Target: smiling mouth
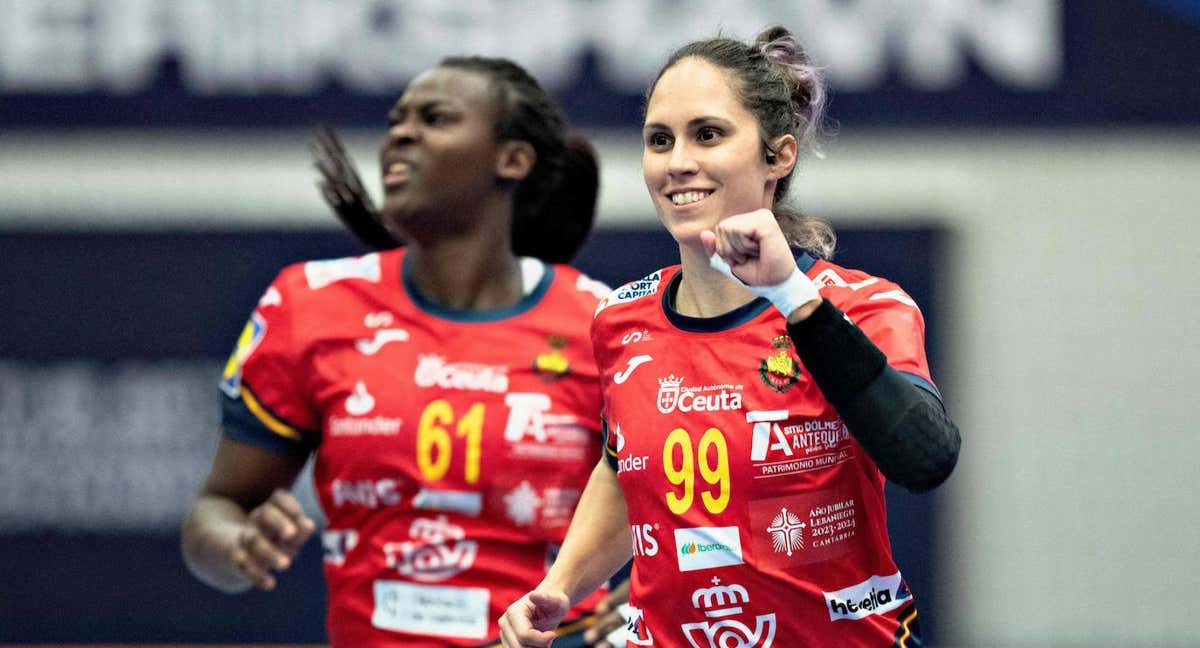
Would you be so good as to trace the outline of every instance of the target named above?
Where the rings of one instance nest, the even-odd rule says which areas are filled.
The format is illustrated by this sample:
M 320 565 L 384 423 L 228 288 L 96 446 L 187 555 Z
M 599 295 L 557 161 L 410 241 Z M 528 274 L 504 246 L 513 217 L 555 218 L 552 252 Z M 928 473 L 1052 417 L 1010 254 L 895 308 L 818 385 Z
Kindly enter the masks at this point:
M 669 197 L 672 203 L 677 206 L 682 206 L 696 203 L 701 201 L 714 192 L 710 191 L 687 191 L 671 194 Z

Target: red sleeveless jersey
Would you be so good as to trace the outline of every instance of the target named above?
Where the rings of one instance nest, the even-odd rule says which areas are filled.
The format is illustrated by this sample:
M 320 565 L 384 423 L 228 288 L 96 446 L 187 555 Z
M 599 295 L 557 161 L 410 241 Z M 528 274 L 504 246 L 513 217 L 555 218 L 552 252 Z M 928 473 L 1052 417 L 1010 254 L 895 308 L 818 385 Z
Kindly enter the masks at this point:
M 406 278 L 403 249 L 353 258 L 312 262 L 285 268 L 260 300 L 224 373 L 224 429 L 230 437 L 287 452 L 315 453 L 315 486 L 329 524 L 322 537 L 329 598 L 328 629 L 334 646 L 469 646 L 498 635 L 496 621 L 509 604 L 540 583 L 591 471 L 600 456 L 598 375 L 587 331 L 603 286 L 569 267 L 524 259 L 523 270 L 536 287 L 514 307 L 490 311 L 456 311 L 425 301 Z
M 916 645 L 913 598 L 892 558 L 886 527 L 884 480 L 797 358 L 781 314 L 761 298 L 719 318 L 688 318 L 665 307 L 681 273 L 677 265 L 616 289 L 602 301 L 593 326 L 593 342 L 604 388 L 607 460 L 615 468 L 626 499 L 635 547 L 628 645 L 680 648 Z M 925 358 L 923 317 L 911 298 L 891 282 L 804 256 L 798 263 L 829 301 L 847 314 L 887 356 L 891 365 L 919 385 L 935 393 Z

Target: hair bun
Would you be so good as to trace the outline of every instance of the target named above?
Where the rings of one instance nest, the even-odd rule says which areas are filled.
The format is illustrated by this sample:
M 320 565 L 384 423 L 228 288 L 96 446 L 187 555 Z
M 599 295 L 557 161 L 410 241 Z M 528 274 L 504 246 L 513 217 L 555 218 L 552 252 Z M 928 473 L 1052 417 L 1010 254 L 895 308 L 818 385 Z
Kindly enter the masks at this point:
M 754 46 L 761 55 L 780 70 L 788 87 L 796 120 L 796 133 L 801 142 L 810 142 L 815 148 L 815 137 L 822 124 L 827 97 L 825 86 L 819 70 L 812 62 L 808 55 L 792 33 L 781 25 L 773 25 L 762 31 L 756 39 Z

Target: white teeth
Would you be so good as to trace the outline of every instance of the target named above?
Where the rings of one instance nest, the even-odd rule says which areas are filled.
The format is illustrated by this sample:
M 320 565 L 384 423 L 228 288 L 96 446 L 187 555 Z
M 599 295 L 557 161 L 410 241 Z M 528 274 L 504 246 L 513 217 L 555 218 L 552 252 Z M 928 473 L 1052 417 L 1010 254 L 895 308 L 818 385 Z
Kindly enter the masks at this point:
M 682 205 L 697 202 L 705 198 L 712 192 L 696 191 L 690 191 L 688 192 L 684 192 L 672 194 L 670 197 L 673 203 L 677 205 Z

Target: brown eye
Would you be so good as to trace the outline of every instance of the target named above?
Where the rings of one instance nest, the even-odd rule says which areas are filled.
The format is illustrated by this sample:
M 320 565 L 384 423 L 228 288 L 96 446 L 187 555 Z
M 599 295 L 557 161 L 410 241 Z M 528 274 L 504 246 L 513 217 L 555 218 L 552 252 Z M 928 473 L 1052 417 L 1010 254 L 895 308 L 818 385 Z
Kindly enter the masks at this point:
M 719 130 L 713 127 L 702 127 L 697 133 L 697 140 L 703 142 L 710 142 L 714 141 L 720 137 L 721 133 Z
M 662 148 L 670 145 L 671 141 L 670 137 L 666 133 L 660 132 L 653 132 L 646 139 L 647 146 L 654 148 Z

